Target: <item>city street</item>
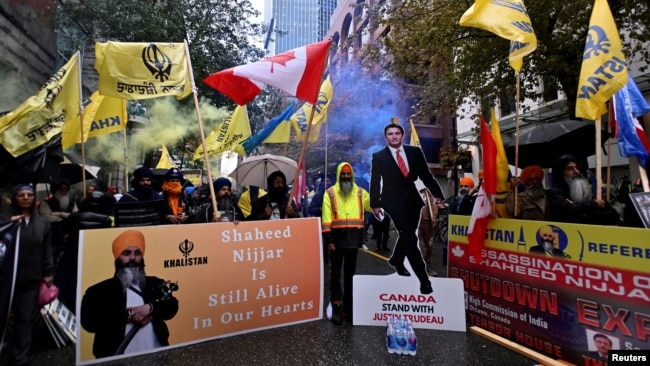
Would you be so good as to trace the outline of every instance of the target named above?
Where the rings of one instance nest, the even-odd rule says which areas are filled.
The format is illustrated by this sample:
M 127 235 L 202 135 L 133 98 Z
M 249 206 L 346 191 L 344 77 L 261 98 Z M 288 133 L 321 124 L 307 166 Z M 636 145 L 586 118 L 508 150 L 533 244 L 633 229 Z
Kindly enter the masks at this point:
M 459 332 L 415 329 L 418 344 L 416 356 L 391 354 L 387 352 L 385 337 L 386 332 L 384 327 L 352 326 L 348 321 L 337 327 L 324 316 L 322 320 L 302 324 L 245 334 L 172 349 L 151 354 L 102 364 L 107 365 L 202 365 L 221 364 L 244 365 L 264 364 L 291 365 L 502 365 L 532 365 L 536 362 L 471 332 Z M 57 350 L 43 323 L 39 322 L 36 326 L 30 360 L 32 365 L 72 365 L 75 360 L 75 346 L 70 345 Z M 386 263 L 388 252 L 376 253 L 374 240 L 370 239 L 367 244 L 370 250 L 360 250 L 357 269 L 358 274 L 387 275 L 395 271 Z M 443 277 L 446 273 L 446 267 L 441 266 L 442 243 L 434 243 L 434 269 Z M 389 248 L 393 247 L 396 234 L 391 230 Z M 4 364 L 7 356 L 3 353 L 0 364 Z M 325 302 L 328 297 L 328 285 L 325 289 Z

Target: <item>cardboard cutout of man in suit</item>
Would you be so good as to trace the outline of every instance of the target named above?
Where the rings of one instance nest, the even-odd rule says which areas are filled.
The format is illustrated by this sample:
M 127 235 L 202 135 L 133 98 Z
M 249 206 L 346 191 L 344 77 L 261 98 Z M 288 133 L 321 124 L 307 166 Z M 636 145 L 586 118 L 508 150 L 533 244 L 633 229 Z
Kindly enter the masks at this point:
M 388 145 L 372 155 L 370 190 L 371 206 L 376 217 L 381 217 L 384 211 L 391 217 L 398 232 L 398 237 L 389 264 L 394 267 L 401 276 L 411 276 L 403 264 L 406 257 L 420 283 L 420 292 L 427 295 L 433 291 L 426 270 L 426 266 L 418 245 L 417 229 L 419 224 L 421 209 L 424 203 L 415 185 L 415 181 L 419 178 L 435 198 L 445 199 L 438 183 L 430 172 L 422 150 L 418 147 L 401 144 L 405 133 L 403 127 L 398 124 L 392 123 L 384 127 L 384 136 Z

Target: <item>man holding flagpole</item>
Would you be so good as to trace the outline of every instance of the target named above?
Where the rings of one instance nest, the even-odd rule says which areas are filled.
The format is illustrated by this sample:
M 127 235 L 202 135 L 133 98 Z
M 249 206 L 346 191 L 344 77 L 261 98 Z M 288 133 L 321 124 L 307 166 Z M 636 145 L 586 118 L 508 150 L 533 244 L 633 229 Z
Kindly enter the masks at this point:
M 374 215 L 379 219 L 383 219 L 384 210 L 391 217 L 398 232 L 398 237 L 389 264 L 395 268 L 399 276 L 411 276 L 410 272 L 404 267 L 404 260 L 407 258 L 420 283 L 420 292 L 427 295 L 433 291 L 426 270 L 426 266 L 418 245 L 417 229 L 420 221 L 420 212 L 424 204 L 419 192 L 415 185 L 415 181 L 419 178 L 435 198 L 445 199 L 442 190 L 430 171 L 421 148 L 403 144 L 404 130 L 402 126 L 397 123 L 390 123 L 384 127 L 384 136 L 388 145 L 372 155 L 371 177 L 370 184 L 370 197 Z

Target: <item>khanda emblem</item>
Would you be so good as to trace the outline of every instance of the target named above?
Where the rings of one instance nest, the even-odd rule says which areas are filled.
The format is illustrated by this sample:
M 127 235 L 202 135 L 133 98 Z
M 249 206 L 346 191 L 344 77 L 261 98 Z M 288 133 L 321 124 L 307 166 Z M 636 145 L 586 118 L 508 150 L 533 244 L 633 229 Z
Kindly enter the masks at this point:
M 160 82 L 164 82 L 170 78 L 172 63 L 170 58 L 166 54 L 161 51 L 159 47 L 152 43 L 143 49 L 142 54 L 142 61 L 156 79 L 160 80 Z
M 589 29 L 583 55 L 583 60 L 587 60 L 593 56 L 598 57 L 601 52 L 605 54 L 609 53 L 609 49 L 612 45 L 605 31 L 599 26 L 591 26 Z
M 186 239 L 180 243 L 179 246 L 179 250 L 183 255 L 186 259 L 188 257 L 191 252 L 194 248 L 194 243 Z
M 46 95 L 44 100 L 45 104 L 48 109 L 52 109 L 52 105 L 58 94 L 61 91 L 62 87 L 61 85 L 57 85 L 52 88 L 47 88 L 46 91 Z

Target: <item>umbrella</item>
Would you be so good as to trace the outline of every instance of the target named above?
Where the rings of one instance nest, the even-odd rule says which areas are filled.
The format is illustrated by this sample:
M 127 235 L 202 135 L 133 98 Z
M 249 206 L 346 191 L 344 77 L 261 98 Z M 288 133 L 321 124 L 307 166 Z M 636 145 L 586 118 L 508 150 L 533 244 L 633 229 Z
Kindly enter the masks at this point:
M 63 152 L 63 161 L 59 164 L 60 178 L 68 180 L 72 184 L 77 183 L 82 181 L 82 176 L 83 168 L 81 156 L 75 153 L 67 152 Z M 96 179 L 101 168 L 98 164 L 85 157 L 85 163 L 86 179 Z
M 519 157 L 518 161 L 520 169 L 532 165 L 539 165 L 544 168 L 550 168 L 556 159 L 565 154 L 571 154 L 579 158 L 585 158 L 595 154 L 596 150 L 595 126 L 594 122 L 587 122 L 571 120 L 547 123 L 538 125 L 532 129 L 521 134 L 519 138 Z M 506 146 L 506 154 L 509 163 L 515 165 L 515 139 Z M 603 144 L 611 135 L 603 130 L 601 140 Z
M 251 185 L 266 188 L 266 182 L 268 175 L 275 171 L 281 171 L 287 179 L 287 184 L 292 183 L 297 169 L 297 165 L 296 161 L 286 157 L 268 154 L 250 157 L 243 160 L 233 172 L 229 176 L 233 178 L 241 185 Z

